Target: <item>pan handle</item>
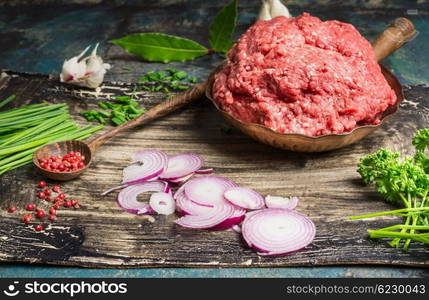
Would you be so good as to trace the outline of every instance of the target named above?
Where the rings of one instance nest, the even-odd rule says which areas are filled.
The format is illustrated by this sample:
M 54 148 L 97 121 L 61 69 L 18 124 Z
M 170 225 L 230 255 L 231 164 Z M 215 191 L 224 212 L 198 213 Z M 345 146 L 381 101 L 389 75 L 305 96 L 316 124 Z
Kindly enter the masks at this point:
M 416 34 L 415 28 L 413 24 L 409 19 L 402 17 L 398 18 L 380 35 L 378 37 L 372 44 L 377 61 L 381 61 L 403 45 L 414 38 Z

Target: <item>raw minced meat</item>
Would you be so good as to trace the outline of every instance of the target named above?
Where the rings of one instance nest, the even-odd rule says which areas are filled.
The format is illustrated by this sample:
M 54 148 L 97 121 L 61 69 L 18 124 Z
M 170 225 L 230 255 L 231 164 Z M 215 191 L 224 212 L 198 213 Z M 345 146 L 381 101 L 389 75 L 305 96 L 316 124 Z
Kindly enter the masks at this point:
M 379 123 L 381 115 L 388 107 L 396 102 L 396 96 L 382 74 L 370 44 L 351 24 L 334 21 L 323 21 L 304 12 L 303 15 L 293 18 L 279 17 L 266 21 L 258 21 L 245 33 L 229 52 L 226 65 L 215 77 L 213 88 L 213 96 L 219 107 L 241 121 L 261 124 L 281 133 L 298 133 L 310 136 L 348 132 L 358 125 Z

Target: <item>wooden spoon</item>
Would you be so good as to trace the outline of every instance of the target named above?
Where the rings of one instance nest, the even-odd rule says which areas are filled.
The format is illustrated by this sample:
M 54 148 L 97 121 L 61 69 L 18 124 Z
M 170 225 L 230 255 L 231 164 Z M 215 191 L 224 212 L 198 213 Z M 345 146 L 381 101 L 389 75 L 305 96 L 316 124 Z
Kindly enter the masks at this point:
M 112 129 L 102 135 L 87 142 L 72 140 L 53 143 L 42 147 L 33 154 L 33 163 L 45 177 L 56 180 L 65 181 L 75 178 L 82 174 L 91 164 L 93 155 L 96 149 L 118 133 L 150 122 L 166 115 L 206 95 L 210 98 L 211 94 L 211 87 L 213 75 L 207 81 L 196 85 L 183 93 L 177 95 L 155 106 L 139 117 Z M 327 135 L 320 137 L 311 137 L 295 134 L 281 134 L 259 124 L 244 123 L 221 111 L 227 120 L 248 135 L 258 140 L 276 147 L 298 151 L 311 152 L 324 151 L 346 146 L 361 139 L 374 130 L 376 126 L 363 126 L 349 133 L 341 135 Z M 373 44 L 374 51 L 378 61 L 384 58 L 411 39 L 415 34 L 414 26 L 408 19 L 398 18 L 385 30 Z M 73 172 L 52 172 L 40 167 L 39 159 L 65 154 L 80 151 L 85 157 L 85 167 Z M 383 68 L 383 73 L 397 93 L 399 101 L 403 99 L 402 90 L 394 75 Z M 397 111 L 394 109 L 389 115 Z M 396 84 L 391 84 L 392 80 Z
M 124 131 L 138 126 L 143 125 L 177 110 L 187 104 L 204 96 L 207 82 L 203 82 L 196 85 L 186 91 L 166 100 L 150 109 L 142 115 L 132 120 L 122 124 L 87 142 L 76 140 L 71 140 L 53 143 L 43 146 L 34 153 L 33 158 L 34 165 L 38 168 L 42 175 L 53 180 L 64 181 L 70 180 L 75 178 L 82 174 L 90 165 L 92 161 L 93 155 L 97 148 L 117 134 Z M 68 153 L 80 151 L 84 158 L 85 167 L 76 171 L 70 172 L 54 172 L 41 168 L 39 163 L 39 159 L 47 158 L 53 156 L 62 156 Z

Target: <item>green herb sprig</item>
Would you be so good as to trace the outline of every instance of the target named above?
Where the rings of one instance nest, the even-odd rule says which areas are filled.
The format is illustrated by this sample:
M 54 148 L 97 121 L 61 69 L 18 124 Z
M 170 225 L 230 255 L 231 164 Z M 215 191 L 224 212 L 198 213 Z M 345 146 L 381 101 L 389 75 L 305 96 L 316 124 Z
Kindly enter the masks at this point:
M 370 238 L 386 238 L 391 239 L 389 244 L 393 247 L 401 247 L 406 251 L 412 242 L 420 242 L 425 244 L 429 244 L 429 202 L 428 198 L 429 190 L 429 158 L 426 153 L 429 147 L 429 129 L 418 130 L 411 143 L 415 146 L 416 151 L 414 157 L 407 157 L 401 160 L 399 153 L 390 151 L 386 149 L 381 149 L 376 152 L 361 159 L 358 167 L 358 171 L 366 185 L 374 183 L 377 191 L 389 202 L 405 208 L 395 210 L 350 217 L 353 220 L 369 218 L 387 215 L 397 215 L 403 218 L 404 223 L 375 230 L 368 230 Z

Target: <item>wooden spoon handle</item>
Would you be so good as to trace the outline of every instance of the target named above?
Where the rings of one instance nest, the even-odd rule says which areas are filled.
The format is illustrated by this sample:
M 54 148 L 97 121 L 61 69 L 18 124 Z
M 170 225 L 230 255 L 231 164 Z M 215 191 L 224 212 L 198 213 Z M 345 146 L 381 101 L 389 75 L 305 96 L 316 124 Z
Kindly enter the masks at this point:
M 411 21 L 406 18 L 402 17 L 396 19 L 372 44 L 377 61 L 380 61 L 392 53 L 414 37 L 416 33 L 415 27 Z
M 184 92 L 176 95 L 155 106 L 150 109 L 145 113 L 139 117 L 122 124 L 110 130 L 104 134 L 88 142 L 88 144 L 91 150 L 94 151 L 112 137 L 121 132 L 135 127 L 141 125 L 148 123 L 156 119 L 166 115 L 190 103 L 194 100 L 204 97 L 207 82 L 203 82 L 196 85 Z

